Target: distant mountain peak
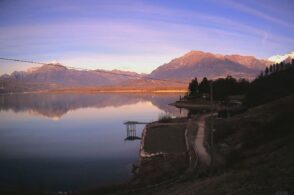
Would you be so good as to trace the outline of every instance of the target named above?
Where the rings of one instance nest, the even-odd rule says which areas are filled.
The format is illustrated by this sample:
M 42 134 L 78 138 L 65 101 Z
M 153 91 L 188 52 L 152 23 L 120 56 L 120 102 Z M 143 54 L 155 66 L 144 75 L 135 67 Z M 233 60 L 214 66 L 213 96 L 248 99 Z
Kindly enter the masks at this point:
M 58 71 L 67 71 L 68 69 L 67 67 L 62 65 L 58 63 L 53 63 L 55 64 L 49 63 L 51 64 L 45 64 L 40 67 L 36 68 L 33 69 L 33 72 L 42 72 L 55 71 L 53 72 Z
M 201 57 L 214 56 L 219 54 L 215 54 L 208 52 L 196 50 L 191 50 L 191 51 L 183 55 L 182 58 L 196 57 L 200 57 L 201 59 Z
M 48 63 L 50 64 L 46 64 L 42 66 L 40 67 L 43 68 L 41 67 L 45 68 L 60 68 L 67 69 L 66 66 L 63 65 L 59 63 Z
M 191 78 L 198 77 L 202 78 L 203 77 L 216 78 L 225 76 L 230 75 L 240 78 L 245 78 L 252 79 L 271 62 L 264 60 L 258 59 L 253 56 L 244 56 L 236 54 L 232 55 L 215 54 L 201 51 L 194 50 L 187 53 L 180 57 L 176 58 L 152 71 L 151 76 L 155 78 L 190 80 Z
M 210 54 L 209 52 L 206 52 L 198 50 L 191 50 L 191 51 L 183 55 L 186 56 L 197 55 Z
M 268 60 L 273 62 L 278 63 L 282 62 L 288 59 L 289 60 L 294 59 L 294 51 L 291 52 L 287 54 L 281 55 L 276 55 L 272 56 L 269 58 L 268 59 Z

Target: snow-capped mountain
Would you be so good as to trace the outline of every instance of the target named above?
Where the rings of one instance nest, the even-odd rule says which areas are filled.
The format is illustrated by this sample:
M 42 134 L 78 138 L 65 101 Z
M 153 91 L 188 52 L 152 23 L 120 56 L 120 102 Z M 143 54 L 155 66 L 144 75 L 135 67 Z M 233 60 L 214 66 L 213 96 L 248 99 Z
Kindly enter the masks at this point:
M 281 55 L 275 55 L 267 59 L 270 61 L 277 63 L 279 63 L 288 59 L 294 59 L 294 51 L 292 52 L 287 54 Z

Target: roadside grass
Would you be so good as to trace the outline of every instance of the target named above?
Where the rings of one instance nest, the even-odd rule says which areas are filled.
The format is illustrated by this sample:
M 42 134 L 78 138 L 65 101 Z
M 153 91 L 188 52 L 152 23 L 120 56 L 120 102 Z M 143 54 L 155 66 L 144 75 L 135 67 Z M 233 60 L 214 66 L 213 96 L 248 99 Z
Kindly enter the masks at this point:
M 243 114 L 237 115 L 228 119 L 219 119 L 215 121 L 215 125 L 216 131 L 214 135 L 214 143 L 216 151 L 226 158 L 224 166 L 219 166 L 209 173 L 200 178 L 194 177 L 190 181 L 180 183 L 168 189 L 164 189 L 158 190 L 156 194 L 178 194 L 182 193 L 189 194 L 205 195 L 216 194 L 249 195 L 262 195 L 275 194 L 282 191 L 290 193 L 294 193 L 294 157 L 293 153 L 294 149 L 294 122 L 293 118 L 294 114 L 294 94 L 282 99 L 251 109 Z
M 167 122 L 171 122 L 172 120 L 172 116 L 168 113 L 163 113 L 159 114 L 158 118 L 158 122 L 167 123 Z

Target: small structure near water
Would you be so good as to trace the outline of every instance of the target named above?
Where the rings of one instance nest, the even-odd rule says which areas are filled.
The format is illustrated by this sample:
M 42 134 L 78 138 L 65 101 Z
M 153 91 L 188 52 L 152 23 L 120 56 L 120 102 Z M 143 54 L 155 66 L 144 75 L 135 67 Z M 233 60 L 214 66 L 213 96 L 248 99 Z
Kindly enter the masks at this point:
M 136 125 L 139 124 L 149 124 L 146 122 L 130 121 L 128 121 L 124 123 L 126 125 L 127 129 L 127 138 L 126 136 L 125 141 L 131 141 L 139 139 L 141 139 L 141 137 L 138 137 L 136 134 Z

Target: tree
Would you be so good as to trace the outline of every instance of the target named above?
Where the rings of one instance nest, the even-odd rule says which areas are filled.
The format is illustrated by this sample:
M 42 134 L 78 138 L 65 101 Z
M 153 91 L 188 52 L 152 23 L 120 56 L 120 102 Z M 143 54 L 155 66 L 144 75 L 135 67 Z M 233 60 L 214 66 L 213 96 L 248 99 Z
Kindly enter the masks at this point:
M 276 65 L 276 72 L 279 72 L 280 70 L 281 64 L 284 62 L 282 62 Z
M 280 65 L 280 70 L 284 70 L 285 63 L 284 65 L 283 61 Z
M 266 67 L 265 71 L 265 75 L 268 75 L 269 71 L 268 67 Z
M 196 78 L 192 80 L 189 84 L 188 88 L 189 92 L 189 96 L 194 96 L 198 95 L 199 91 L 199 89 L 197 77 L 194 77 Z
M 277 69 L 276 66 L 277 68 L 277 64 L 274 64 L 273 67 L 273 72 L 275 73 Z
M 269 70 L 270 75 L 272 72 L 273 74 L 273 65 L 270 65 Z
M 264 75 L 262 71 L 261 72 L 258 76 L 258 78 L 262 78 Z
M 213 82 L 213 94 L 214 98 L 220 100 L 224 100 L 227 96 L 239 94 L 240 92 L 237 80 L 231 76 L 227 76 L 226 78 L 220 78 L 214 81 Z
M 265 103 L 282 97 L 287 96 L 294 93 L 294 70 L 290 65 L 290 63 L 286 63 L 284 61 L 282 66 L 282 63 L 276 64 L 273 65 L 273 72 L 269 76 L 256 78 L 255 80 L 251 82 L 246 93 L 246 96 L 244 101 L 246 106 L 253 106 L 260 105 Z
M 199 85 L 199 92 L 202 93 L 209 93 L 210 91 L 210 87 L 208 79 L 207 79 L 205 76 Z

